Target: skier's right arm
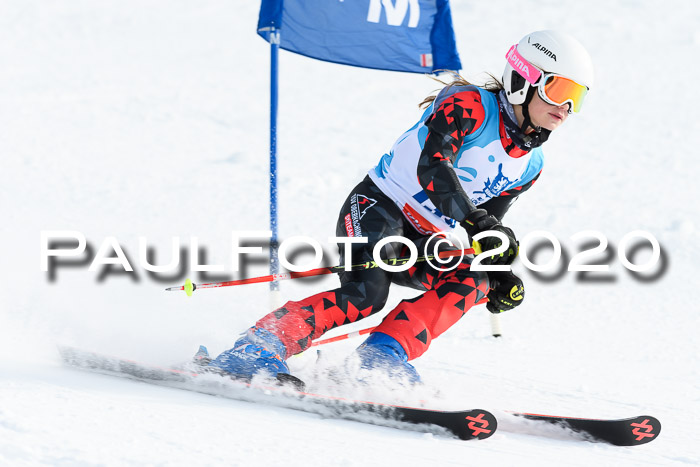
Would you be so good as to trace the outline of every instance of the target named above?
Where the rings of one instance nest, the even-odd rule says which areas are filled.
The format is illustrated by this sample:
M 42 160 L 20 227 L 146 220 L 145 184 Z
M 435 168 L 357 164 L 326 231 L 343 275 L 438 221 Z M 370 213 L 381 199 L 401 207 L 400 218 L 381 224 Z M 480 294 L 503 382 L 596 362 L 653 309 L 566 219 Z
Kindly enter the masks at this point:
M 485 113 L 479 91 L 465 91 L 453 95 L 444 100 L 425 123 L 429 131 L 418 162 L 417 171 L 418 180 L 430 200 L 443 215 L 456 220 L 462 220 L 477 209 L 462 188 L 453 167 L 454 162 L 465 137 L 479 128 L 484 123 Z

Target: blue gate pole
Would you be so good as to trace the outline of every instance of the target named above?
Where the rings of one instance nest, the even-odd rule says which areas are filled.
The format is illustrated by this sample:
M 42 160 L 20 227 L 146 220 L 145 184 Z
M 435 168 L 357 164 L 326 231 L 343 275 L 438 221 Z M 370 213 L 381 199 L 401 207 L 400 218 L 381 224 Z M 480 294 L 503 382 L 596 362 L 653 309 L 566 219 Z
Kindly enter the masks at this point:
M 271 56 L 270 105 L 270 229 L 272 233 L 270 243 L 270 274 L 279 274 L 278 241 L 278 213 L 277 190 L 277 122 L 278 100 L 278 56 L 280 39 L 280 35 L 279 31 L 273 29 L 270 33 Z M 279 281 L 276 280 L 270 283 L 270 300 L 272 308 L 275 309 L 279 307 L 279 294 L 280 286 Z

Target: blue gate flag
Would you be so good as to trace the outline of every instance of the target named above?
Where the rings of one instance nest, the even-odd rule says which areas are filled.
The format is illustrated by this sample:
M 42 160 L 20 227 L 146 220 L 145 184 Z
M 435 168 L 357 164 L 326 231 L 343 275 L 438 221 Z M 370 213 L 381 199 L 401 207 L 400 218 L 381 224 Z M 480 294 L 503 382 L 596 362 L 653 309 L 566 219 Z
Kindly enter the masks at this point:
M 262 0 L 258 25 L 258 34 L 269 42 L 273 33 L 280 33 L 272 37 L 273 41 L 279 40 L 279 46 L 283 49 L 321 60 L 360 67 L 406 72 L 431 73 L 436 70 L 461 70 L 461 64 L 457 50 L 450 9 L 448 0 Z

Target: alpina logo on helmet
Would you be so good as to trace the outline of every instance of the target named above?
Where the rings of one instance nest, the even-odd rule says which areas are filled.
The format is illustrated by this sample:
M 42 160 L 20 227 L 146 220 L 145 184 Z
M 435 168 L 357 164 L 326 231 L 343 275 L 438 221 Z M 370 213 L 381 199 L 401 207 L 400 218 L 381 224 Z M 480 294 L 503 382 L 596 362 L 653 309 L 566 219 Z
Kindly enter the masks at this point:
M 532 65 L 518 53 L 516 45 L 513 45 L 506 56 L 508 63 L 522 76 L 531 84 L 535 84 L 541 75 L 541 71 Z
M 551 51 L 545 47 L 538 43 L 534 43 L 536 44 L 530 44 L 540 51 L 551 58 L 555 61 L 557 61 L 556 55 Z

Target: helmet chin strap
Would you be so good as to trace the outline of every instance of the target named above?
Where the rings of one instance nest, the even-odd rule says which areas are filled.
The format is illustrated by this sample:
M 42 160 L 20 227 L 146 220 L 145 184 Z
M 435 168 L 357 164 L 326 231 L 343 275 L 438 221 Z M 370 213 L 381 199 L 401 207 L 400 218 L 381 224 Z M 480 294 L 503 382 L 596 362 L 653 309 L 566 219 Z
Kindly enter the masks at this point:
M 498 95 L 498 99 L 499 109 L 502 115 L 505 128 L 507 134 L 511 139 L 515 146 L 522 150 L 527 151 L 539 146 L 546 141 L 550 131 L 541 129 L 539 132 L 535 131 L 526 135 L 523 129 L 527 129 L 531 124 L 527 110 L 528 102 L 521 106 L 525 120 L 522 129 L 518 121 L 519 119 L 512 104 L 508 100 L 503 89 Z
M 549 137 L 551 131 L 534 125 L 530 117 L 529 110 L 529 105 L 533 98 L 536 91 L 535 86 L 530 86 L 527 92 L 526 98 L 522 105 L 523 122 L 520 129 L 527 142 L 529 140 L 537 143 L 533 146 L 538 146 L 545 142 Z M 532 128 L 535 131 L 528 134 L 527 131 L 528 127 Z

